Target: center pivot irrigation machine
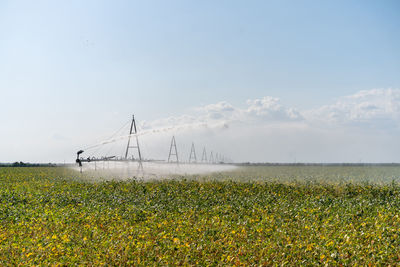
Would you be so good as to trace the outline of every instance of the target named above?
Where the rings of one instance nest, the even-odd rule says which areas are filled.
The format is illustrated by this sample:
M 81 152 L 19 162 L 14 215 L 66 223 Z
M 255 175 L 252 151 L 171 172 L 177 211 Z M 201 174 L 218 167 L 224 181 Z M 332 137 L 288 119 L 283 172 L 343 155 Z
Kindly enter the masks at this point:
M 81 157 L 81 154 L 84 153 L 84 150 L 79 150 L 77 153 L 76 163 L 81 167 L 83 162 L 88 162 L 109 161 L 130 162 L 134 161 L 135 162 L 139 162 L 141 169 L 142 167 L 142 158 L 137 134 L 137 130 L 136 123 L 134 115 L 133 114 L 132 118 L 129 134 L 126 139 L 128 139 L 125 153 L 125 157 L 109 156 L 104 156 L 99 158 L 97 157 L 89 157 L 85 158 Z M 136 149 L 137 151 L 138 157 L 136 158 L 132 157 L 128 159 L 128 154 L 130 149 Z M 136 142 L 136 144 L 135 145 L 131 145 L 131 138 L 134 137 Z
M 109 161 L 118 162 L 138 162 L 139 170 L 143 171 L 143 167 L 142 162 L 174 163 L 175 164 L 185 163 L 186 162 L 179 162 L 178 157 L 178 152 L 175 138 L 173 135 L 171 142 L 167 161 L 163 160 L 146 160 L 142 158 L 138 137 L 139 133 L 138 132 L 134 115 L 133 115 L 131 120 L 129 134 L 105 141 L 96 145 L 91 146 L 86 149 L 88 149 L 101 146 L 107 144 L 115 142 L 114 140 L 127 139 L 127 143 L 125 151 L 124 156 L 110 156 L 94 157 L 96 156 L 83 157 L 82 155 L 85 151 L 80 149 L 77 153 L 76 162 L 79 166 L 82 173 L 82 167 L 84 162 L 88 163 L 93 162 L 111 162 Z M 231 161 L 225 157 L 216 153 L 214 157 L 212 150 L 207 160 L 207 156 L 205 146 L 203 149 L 202 157 L 200 163 L 197 160 L 194 143 L 192 143 L 191 148 L 189 159 L 186 163 L 194 164 L 192 163 L 211 164 L 222 164 L 227 162 L 231 163 Z M 129 153 L 132 148 L 136 153 L 137 157 L 132 156 L 128 157 Z M 128 125 L 128 121 L 117 133 Z

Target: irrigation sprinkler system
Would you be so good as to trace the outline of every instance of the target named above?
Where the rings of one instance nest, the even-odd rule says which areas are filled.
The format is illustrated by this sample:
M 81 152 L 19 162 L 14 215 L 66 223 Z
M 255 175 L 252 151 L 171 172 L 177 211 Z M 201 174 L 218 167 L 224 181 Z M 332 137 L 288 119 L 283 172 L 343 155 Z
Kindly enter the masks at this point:
M 194 142 L 192 142 L 189 158 L 187 162 L 179 162 L 178 151 L 175 136 L 172 136 L 168 157 L 167 161 L 163 160 L 155 160 L 143 159 L 140 148 L 138 136 L 141 134 L 137 129 L 135 117 L 133 114 L 130 126 L 129 135 L 117 137 L 113 140 L 123 139 L 125 137 L 128 139 L 124 156 L 119 157 L 114 155 L 112 156 L 105 156 L 97 157 L 93 156 L 83 157 L 84 150 L 79 150 L 77 153 L 76 162 L 80 168 L 81 173 L 82 171 L 83 163 L 88 163 L 95 162 L 95 170 L 97 170 L 97 166 L 96 162 L 103 162 L 103 168 L 106 161 L 107 162 L 114 162 L 134 162 L 138 163 L 138 170 L 143 172 L 143 162 L 154 162 L 170 164 L 220 164 L 231 163 L 233 162 L 224 157 L 218 157 L 218 152 L 214 159 L 213 152 L 211 151 L 207 161 L 206 147 L 203 148 L 202 157 L 200 162 L 197 161 L 197 157 Z M 87 149 L 89 149 L 111 143 L 114 141 L 106 141 L 90 147 Z M 119 131 L 124 128 L 123 126 Z

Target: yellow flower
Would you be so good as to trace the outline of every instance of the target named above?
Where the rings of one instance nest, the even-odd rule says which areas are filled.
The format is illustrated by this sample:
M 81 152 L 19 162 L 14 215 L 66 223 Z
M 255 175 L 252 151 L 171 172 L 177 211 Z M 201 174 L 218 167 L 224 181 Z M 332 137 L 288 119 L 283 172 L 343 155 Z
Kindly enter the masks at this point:
M 69 238 L 65 233 L 62 238 L 63 240 L 63 242 L 68 242 L 71 240 Z

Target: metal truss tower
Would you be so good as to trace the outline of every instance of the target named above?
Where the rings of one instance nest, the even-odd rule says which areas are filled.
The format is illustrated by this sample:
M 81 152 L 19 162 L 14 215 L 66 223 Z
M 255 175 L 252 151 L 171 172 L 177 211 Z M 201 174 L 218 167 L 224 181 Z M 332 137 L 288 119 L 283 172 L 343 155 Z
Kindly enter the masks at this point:
M 189 163 L 193 163 L 191 162 L 197 163 L 197 159 L 195 149 L 194 143 L 192 143 L 191 150 L 189 158 Z
M 127 146 L 126 148 L 125 159 L 126 161 L 128 158 L 128 154 L 130 149 L 135 149 L 137 150 L 139 166 L 140 169 L 143 169 L 142 162 L 142 160 L 140 148 L 138 140 L 137 131 L 137 129 L 134 115 L 132 115 L 132 120 L 129 134 Z M 134 137 L 136 140 L 136 145 L 132 146 L 130 143 L 132 137 Z M 133 154 L 132 157 L 134 160 Z
M 214 164 L 215 162 L 214 163 L 213 151 L 211 151 L 209 159 L 209 163 Z
M 207 163 L 207 159 L 206 148 L 204 147 L 203 149 L 201 162 L 203 163 Z
M 179 163 L 177 148 L 175 138 L 173 135 L 171 142 L 169 154 L 168 158 L 168 162 L 174 162 Z M 176 161 L 172 161 L 171 158 L 171 156 L 175 156 L 176 157 Z

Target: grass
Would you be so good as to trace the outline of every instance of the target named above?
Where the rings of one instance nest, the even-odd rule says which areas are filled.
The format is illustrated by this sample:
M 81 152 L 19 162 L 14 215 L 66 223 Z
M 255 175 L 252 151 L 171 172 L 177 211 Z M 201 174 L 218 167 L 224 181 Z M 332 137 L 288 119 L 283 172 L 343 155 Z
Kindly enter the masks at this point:
M 346 169 L 334 170 L 299 169 L 296 177 L 296 170 L 287 167 L 257 167 L 214 176 L 163 181 L 87 182 L 75 172 L 60 168 L 0 168 L 0 265 L 182 265 L 326 265 L 396 265 L 400 260 L 400 188 L 396 183 L 400 168 L 360 170 L 348 169 L 348 183 L 344 180 Z M 379 183 L 373 184 L 366 178 L 368 173 L 381 179 Z M 326 171 L 327 181 L 322 180 Z

